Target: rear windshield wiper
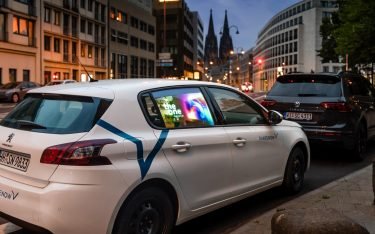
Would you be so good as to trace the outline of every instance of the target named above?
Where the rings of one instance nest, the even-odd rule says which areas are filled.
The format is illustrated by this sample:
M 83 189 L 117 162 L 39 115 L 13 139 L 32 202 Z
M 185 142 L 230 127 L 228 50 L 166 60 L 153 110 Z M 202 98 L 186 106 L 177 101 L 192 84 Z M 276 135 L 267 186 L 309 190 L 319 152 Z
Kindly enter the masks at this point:
M 48 129 L 45 126 L 35 123 L 31 121 L 25 120 L 17 120 L 16 122 L 20 127 L 24 127 L 32 129 Z

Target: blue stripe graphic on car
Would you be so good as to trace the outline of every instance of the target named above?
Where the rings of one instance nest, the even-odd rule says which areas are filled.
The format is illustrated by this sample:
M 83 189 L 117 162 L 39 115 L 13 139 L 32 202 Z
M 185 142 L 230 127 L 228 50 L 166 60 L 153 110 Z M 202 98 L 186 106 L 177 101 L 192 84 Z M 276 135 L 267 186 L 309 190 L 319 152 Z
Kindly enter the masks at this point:
M 143 154 L 144 154 L 142 141 L 124 132 L 105 121 L 100 119 L 97 123 L 98 125 L 107 130 L 125 139 L 130 141 L 136 145 L 137 153 L 137 159 L 141 172 L 141 176 L 142 180 L 146 175 L 149 170 L 154 159 L 157 153 L 159 152 L 163 145 L 167 137 L 169 131 L 165 129 L 161 131 L 161 133 L 157 142 L 145 160 Z

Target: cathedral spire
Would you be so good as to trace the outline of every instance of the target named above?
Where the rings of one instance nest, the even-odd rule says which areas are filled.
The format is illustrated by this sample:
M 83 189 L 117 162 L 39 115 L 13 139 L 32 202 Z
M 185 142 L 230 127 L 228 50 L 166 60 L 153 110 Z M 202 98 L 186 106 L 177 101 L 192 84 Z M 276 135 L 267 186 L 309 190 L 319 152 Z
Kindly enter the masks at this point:
M 218 49 L 217 38 L 215 34 L 213 21 L 212 12 L 212 8 L 210 11 L 210 15 L 208 32 L 206 36 L 205 43 L 205 50 L 204 59 L 206 63 L 212 62 L 211 61 L 216 63 L 218 56 Z
M 233 49 L 233 45 L 231 36 L 230 35 L 230 29 L 227 16 L 227 10 L 225 10 L 225 15 L 223 28 L 222 35 L 220 39 L 219 57 L 222 62 L 224 62 L 228 60 L 230 55 L 230 53 Z

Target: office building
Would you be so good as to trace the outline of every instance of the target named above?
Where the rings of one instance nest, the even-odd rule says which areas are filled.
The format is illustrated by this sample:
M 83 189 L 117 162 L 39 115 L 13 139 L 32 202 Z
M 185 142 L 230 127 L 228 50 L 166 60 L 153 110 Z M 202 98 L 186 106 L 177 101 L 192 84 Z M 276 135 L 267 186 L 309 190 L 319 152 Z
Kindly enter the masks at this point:
M 108 46 L 110 62 L 109 73 L 111 78 L 155 78 L 156 43 L 156 21 L 152 11 L 152 0 L 125 0 L 121 1 L 115 0 L 110 0 L 109 3 L 110 7 L 109 28 L 109 42 Z
M 277 77 L 283 74 L 293 72 L 337 72 L 341 69 L 342 63 L 322 63 L 317 51 L 321 48 L 322 39 L 320 35 L 320 26 L 324 17 L 330 17 L 331 13 L 338 10 L 336 1 L 329 0 L 325 1 L 315 0 L 303 0 L 281 11 L 269 20 L 259 33 L 254 51 L 254 75 L 253 79 L 256 91 L 264 90 L 268 90 L 274 83 Z

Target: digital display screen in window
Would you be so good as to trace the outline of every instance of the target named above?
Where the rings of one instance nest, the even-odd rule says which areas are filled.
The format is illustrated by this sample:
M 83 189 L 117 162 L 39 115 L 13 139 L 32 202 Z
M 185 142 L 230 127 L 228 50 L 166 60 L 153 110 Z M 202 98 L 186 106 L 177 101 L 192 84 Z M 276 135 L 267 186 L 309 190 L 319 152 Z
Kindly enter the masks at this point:
M 206 101 L 200 91 L 196 92 L 180 92 L 162 91 L 157 94 L 166 94 L 162 96 L 157 95 L 156 100 L 165 124 L 167 128 L 195 127 L 204 126 L 210 126 L 214 125 L 214 122 Z M 185 91 L 184 89 L 179 91 Z

